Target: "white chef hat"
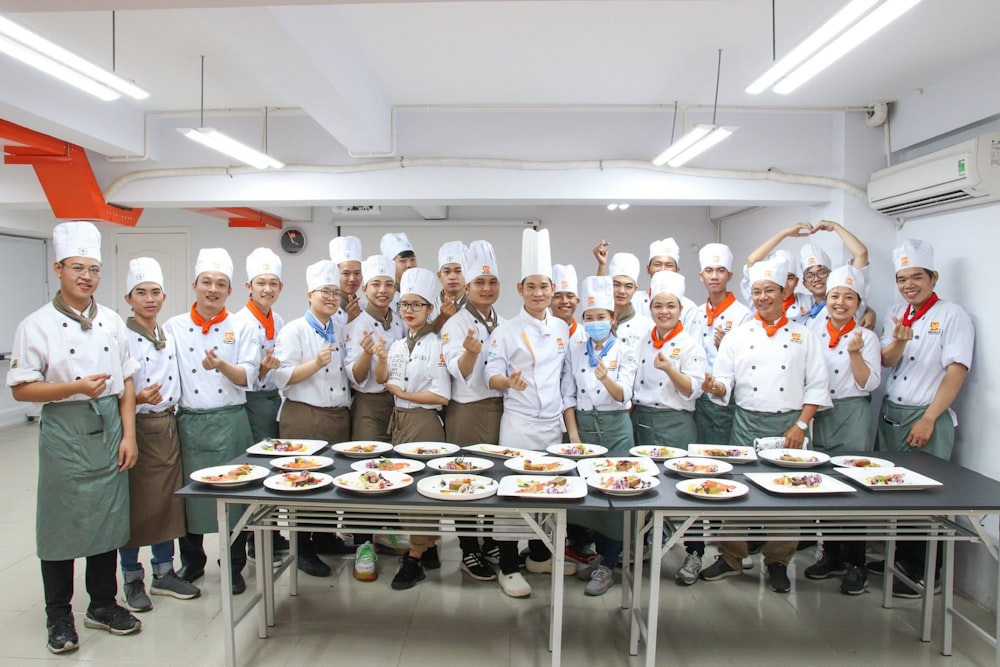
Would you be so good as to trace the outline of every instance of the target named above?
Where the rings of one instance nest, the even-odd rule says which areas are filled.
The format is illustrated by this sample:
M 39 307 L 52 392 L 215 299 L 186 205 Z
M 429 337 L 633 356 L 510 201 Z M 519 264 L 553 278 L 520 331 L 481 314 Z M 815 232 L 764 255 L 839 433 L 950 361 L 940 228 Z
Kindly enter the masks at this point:
M 565 292 L 569 292 L 576 296 L 579 296 L 577 274 L 573 265 L 565 265 L 557 264 L 553 266 L 553 273 L 554 293 Z
M 499 281 L 499 273 L 494 248 L 487 240 L 477 240 L 470 243 L 462 258 L 462 272 L 467 283 L 471 283 L 476 278 L 486 275 L 495 276 Z
M 328 285 L 335 287 L 339 289 L 339 270 L 336 263 L 331 260 L 321 260 L 308 266 L 306 272 L 307 291 L 311 292 Z
M 749 269 L 749 279 L 751 286 L 759 281 L 765 280 L 773 282 L 784 288 L 787 278 L 789 272 L 784 262 L 773 259 L 767 259 L 755 263 Z
M 395 279 L 395 266 L 393 260 L 383 255 L 374 255 L 367 258 L 362 264 L 362 276 L 363 284 L 367 284 L 371 279 L 381 276 Z
M 89 258 L 101 262 L 101 236 L 99 231 L 93 223 L 85 221 L 71 221 L 58 224 L 53 231 L 53 243 L 57 261 L 61 261 L 69 257 L 80 257 Z
M 908 239 L 893 251 L 894 271 L 910 268 L 921 268 L 934 272 L 934 253 L 933 246 L 926 242 L 915 239 Z
M 551 278 L 552 274 L 551 252 L 550 247 L 549 231 L 545 229 L 538 231 L 528 228 L 523 230 L 522 239 L 521 268 L 520 280 L 524 280 L 527 276 L 539 275 Z
M 437 295 L 438 285 L 438 281 L 436 275 L 428 269 L 416 267 L 406 270 L 401 277 L 400 284 L 399 293 L 401 297 L 410 294 L 418 295 L 429 303 L 433 304 Z
M 611 258 L 608 267 L 608 275 L 613 277 L 620 275 L 628 276 L 634 281 L 638 281 L 640 270 L 640 263 L 638 257 L 630 253 L 615 253 Z
M 719 243 L 708 243 L 699 250 L 699 258 L 701 270 L 711 267 L 722 267 L 731 272 L 732 270 L 733 254 L 731 250 L 727 245 Z
M 466 247 L 461 241 L 450 241 L 445 243 L 439 248 L 438 255 L 438 271 L 446 264 L 462 264 L 464 253 L 465 255 Z
M 336 265 L 348 261 L 356 261 L 361 262 L 363 259 L 361 242 L 359 238 L 354 236 L 338 236 L 330 241 L 329 246 L 330 258 Z
M 158 262 L 154 259 L 146 257 L 130 259 L 126 282 L 126 294 L 130 294 L 136 285 L 146 282 L 154 283 L 162 289 L 164 288 L 164 282 L 162 270 Z
M 766 259 L 776 262 L 781 264 L 785 270 L 785 274 L 792 274 L 801 278 L 801 273 L 797 256 L 794 254 L 782 249 L 779 249 L 772 252 Z M 784 278 L 780 284 L 784 285 Z
M 254 250 L 246 259 L 246 264 L 247 282 L 251 282 L 255 277 L 265 274 L 274 274 L 280 281 L 282 270 L 282 263 L 280 258 L 270 249 L 261 247 Z
M 845 265 L 832 270 L 827 280 L 827 293 L 837 287 L 846 287 L 856 292 L 861 298 L 865 297 L 867 290 L 867 285 L 862 271 L 850 265 Z
M 587 276 L 582 282 L 580 298 L 584 310 L 595 309 L 604 309 L 613 312 L 615 307 L 613 282 L 611 276 Z
M 382 236 L 380 243 L 380 248 L 381 254 L 393 260 L 400 254 L 404 252 L 414 252 L 414 248 L 406 233 L 387 233 Z
M 661 256 L 672 258 L 675 262 L 679 262 L 679 246 L 671 236 L 662 240 L 653 241 L 649 246 L 649 261 L 652 261 L 654 257 Z
M 233 262 L 228 252 L 223 248 L 204 248 L 200 250 L 195 266 L 195 278 L 205 272 L 216 272 L 223 273 L 231 282 L 233 274 Z
M 829 256 L 821 247 L 814 243 L 807 243 L 801 247 L 799 254 L 800 265 L 804 271 L 813 266 L 822 266 L 830 268 L 832 264 Z
M 651 276 L 650 298 L 651 302 L 658 294 L 671 294 L 676 296 L 678 301 L 682 300 L 685 294 L 686 282 L 683 275 L 674 271 L 658 271 Z

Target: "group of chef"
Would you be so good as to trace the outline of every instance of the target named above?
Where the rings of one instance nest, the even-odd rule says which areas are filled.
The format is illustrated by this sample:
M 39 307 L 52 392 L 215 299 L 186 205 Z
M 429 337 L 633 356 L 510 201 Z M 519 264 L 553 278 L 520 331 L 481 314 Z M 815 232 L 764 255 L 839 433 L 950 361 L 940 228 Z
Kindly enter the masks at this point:
M 156 319 L 168 292 L 160 266 L 149 257 L 130 260 L 126 298 L 134 314 L 125 321 L 92 297 L 101 277 L 100 232 L 89 222 L 64 222 L 54 229 L 56 297 L 18 325 L 8 377 L 15 399 L 41 404 L 37 526 L 50 652 L 73 651 L 79 644 L 71 608 L 74 558 L 86 557 L 87 626 L 126 635 L 142 628 L 132 613 L 151 610 L 137 549 L 151 545 L 152 594 L 191 599 L 207 563 L 202 537 L 217 530 L 214 504 L 206 500 L 177 500 L 173 494 L 192 471 L 226 463 L 265 437 L 484 444 L 539 450 L 558 442 L 600 444 L 619 456 L 635 445 L 748 444 L 761 437 L 784 436 L 786 446 L 840 451 L 922 449 L 947 460 L 952 454 L 956 422 L 951 407 L 971 366 L 974 330 L 963 308 L 937 298 L 933 248 L 911 239 L 892 252 L 902 304 L 890 311 L 880 339 L 871 330 L 875 314 L 866 305 L 869 260 L 863 244 L 837 222 L 823 221 L 784 229 L 751 253 L 743 270 L 743 304 L 730 289 L 734 255 L 724 244 L 708 243 L 698 255 L 707 301 L 700 305 L 687 298 L 678 245 L 670 238 L 649 244 L 649 288 L 639 289 L 641 262 L 632 253 L 610 253 L 607 241 L 595 247 L 596 272 L 579 280 L 573 266 L 553 264 L 547 230 L 524 230 L 518 292 L 523 306 L 508 320 L 493 309 L 502 289 L 494 250 L 488 241 L 446 243 L 439 251 L 436 271 L 421 267 L 405 233 L 385 234 L 378 253 L 365 257 L 357 237 L 337 237 L 330 242 L 330 257 L 308 266 L 305 315 L 286 323 L 272 308 L 283 288 L 281 259 L 263 247 L 246 258 L 247 305 L 235 314 L 226 309 L 234 277 L 234 263 L 225 248 L 202 249 L 197 256 L 191 310 L 162 324 Z M 527 597 L 532 589 L 520 571 L 552 573 L 554 558 L 541 540 L 530 540 L 526 557 L 511 540 L 462 537 L 460 569 L 475 580 L 496 581 L 509 597 Z M 600 596 L 611 587 L 622 548 L 621 521 L 605 513 L 574 512 L 564 572 L 587 581 L 585 593 Z M 330 533 L 296 531 L 300 570 L 319 577 L 331 572 L 317 554 L 357 552 L 353 575 L 364 582 L 378 578 L 371 535 L 353 535 L 353 545 Z M 858 594 L 885 564 L 865 563 L 864 544 L 827 542 L 807 578 L 843 577 L 841 592 Z M 702 569 L 705 545 L 691 540 L 675 580 L 685 585 L 743 574 L 753 543 L 723 542 L 716 562 Z M 433 535 L 412 535 L 390 587 L 411 588 L 441 563 Z M 761 546 L 771 590 L 788 592 L 787 566 L 797 543 L 771 540 Z M 852 257 L 836 268 L 819 245 L 807 241 L 796 254 L 777 246 L 821 232 L 836 233 Z M 241 572 L 253 545 L 241 534 L 230 544 L 233 594 L 247 588 Z M 897 549 L 895 566 L 919 581 L 925 551 L 915 542 Z M 884 374 L 888 377 L 876 420 L 869 403 Z M 121 561 L 126 609 L 117 604 L 117 561 Z M 920 594 L 899 581 L 893 593 L 909 598 Z M 173 540 L 178 538 L 181 567 L 175 572 Z

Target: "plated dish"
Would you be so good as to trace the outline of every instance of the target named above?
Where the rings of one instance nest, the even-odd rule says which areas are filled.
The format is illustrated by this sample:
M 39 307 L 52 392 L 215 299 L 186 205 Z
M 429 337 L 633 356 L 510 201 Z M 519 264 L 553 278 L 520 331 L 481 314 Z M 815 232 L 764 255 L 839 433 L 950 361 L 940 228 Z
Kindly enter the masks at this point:
M 239 465 L 226 465 L 209 467 L 192 472 L 189 477 L 194 481 L 218 487 L 238 487 L 266 477 L 271 473 L 267 467 L 247 464 Z
M 802 449 L 791 449 L 777 448 L 775 449 L 759 450 L 757 454 L 759 458 L 778 466 L 792 468 L 810 468 L 822 465 L 830 461 L 830 457 L 825 453 Z
M 406 457 L 425 460 L 454 454 L 460 450 L 460 446 L 442 442 L 414 442 L 398 445 L 393 448 L 396 453 Z
M 558 475 L 570 472 L 577 468 L 577 462 L 572 459 L 539 455 L 512 458 L 504 461 L 504 466 L 519 473 L 526 473 L 536 475 Z
M 422 462 L 414 459 L 394 458 L 380 457 L 356 461 L 351 464 L 351 469 L 360 472 L 373 470 L 408 473 L 414 473 L 423 470 L 426 465 Z
M 617 472 L 623 472 L 642 475 L 654 476 L 659 474 L 659 468 L 653 460 L 647 457 L 599 457 L 597 458 L 584 459 L 577 462 L 577 467 L 579 475 L 586 478 L 595 475 Z
M 274 458 L 270 462 L 271 466 L 278 469 L 291 472 L 298 471 L 307 471 L 323 469 L 331 466 L 335 463 L 332 458 L 323 456 L 291 456 L 287 457 Z
M 903 467 L 869 469 L 857 467 L 853 468 L 843 468 L 839 471 L 856 483 L 873 491 L 892 490 L 921 490 L 941 486 L 943 485 L 938 481 L 915 472 Z
M 784 436 L 775 436 L 773 437 L 754 438 L 754 447 L 758 452 L 773 449 L 784 449 L 786 440 Z M 803 448 L 808 447 L 809 439 L 808 437 L 804 437 L 803 444 Z
M 629 452 L 632 456 L 647 457 L 655 461 L 661 461 L 673 458 L 684 457 L 688 455 L 687 449 L 665 446 L 637 446 L 630 449 Z
M 688 448 L 689 456 L 700 457 L 716 458 L 728 461 L 732 463 L 745 463 L 752 462 L 757 460 L 757 455 L 755 447 L 714 445 L 702 444 L 691 444 Z
M 659 478 L 645 475 L 637 475 L 629 473 L 607 473 L 586 478 L 586 482 L 589 487 L 599 490 L 609 495 L 622 496 L 630 496 L 639 495 L 655 488 L 660 484 Z
M 312 455 L 323 449 L 328 443 L 324 440 L 294 439 L 266 439 L 253 445 L 245 450 L 248 454 L 272 456 Z
M 536 451 L 516 448 L 503 447 L 498 445 L 484 444 L 478 444 L 462 447 L 462 449 L 469 452 L 495 458 L 505 459 L 541 453 Z
M 345 473 L 333 479 L 333 484 L 339 488 L 357 493 L 368 494 L 386 494 L 407 487 L 413 483 L 413 477 L 405 473 L 395 472 L 369 470 L 371 471 Z
M 350 441 L 332 445 L 331 449 L 339 453 L 352 458 L 368 458 L 382 455 L 392 450 L 392 444 L 374 441 Z
M 428 477 L 421 480 L 417 483 L 417 492 L 428 498 L 451 501 L 467 501 L 485 498 L 496 495 L 499 485 L 497 481 L 483 476 L 460 474 L 448 474 Z
M 849 455 L 851 456 L 835 456 L 830 459 L 831 463 L 836 466 L 846 468 L 888 468 L 895 467 L 894 463 L 888 460 L 869 456 Z
M 681 476 L 690 478 L 711 477 L 731 472 L 733 468 L 732 464 L 722 460 L 705 458 L 685 457 L 667 460 L 664 464 L 664 468 Z
M 493 461 L 483 458 L 461 455 L 456 456 L 433 458 L 426 463 L 427 467 L 444 472 L 451 473 L 472 473 L 487 470 L 494 466 Z
M 264 480 L 264 486 L 273 490 L 287 492 L 298 492 L 309 491 L 330 485 L 334 479 L 329 475 L 324 473 L 305 471 L 289 472 L 269 477 Z
M 705 500 L 722 501 L 735 499 L 746 495 L 749 491 L 749 487 L 741 482 L 732 480 L 712 478 L 706 478 L 698 480 L 683 480 L 676 483 L 676 490 L 682 494 Z
M 802 473 L 772 473 L 748 472 L 744 476 L 761 488 L 772 493 L 785 494 L 823 494 L 850 493 L 857 492 L 855 488 L 839 480 L 825 474 L 808 472 Z
M 500 479 L 497 495 L 527 499 L 578 499 L 587 496 L 587 483 L 582 477 L 552 476 L 509 475 Z
M 548 453 L 572 459 L 579 459 L 603 455 L 608 451 L 606 447 L 590 444 L 570 443 L 572 444 L 560 444 L 550 445 L 545 449 Z

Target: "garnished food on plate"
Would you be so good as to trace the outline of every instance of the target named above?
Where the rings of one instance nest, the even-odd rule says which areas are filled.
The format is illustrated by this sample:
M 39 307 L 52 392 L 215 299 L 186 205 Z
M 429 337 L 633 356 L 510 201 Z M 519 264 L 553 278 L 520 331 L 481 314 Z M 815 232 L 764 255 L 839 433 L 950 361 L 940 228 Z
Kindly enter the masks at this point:
M 722 448 L 704 448 L 700 453 L 705 456 L 716 457 L 737 457 L 742 456 L 744 452 L 740 449 Z
M 372 453 L 378 450 L 380 447 L 373 443 L 359 443 L 350 447 L 344 448 L 343 452 L 354 453 Z
M 691 492 L 698 494 L 716 496 L 730 494 L 738 488 L 736 485 L 722 482 L 715 480 L 706 480 L 691 488 Z
M 542 461 L 537 462 L 525 459 L 522 467 L 525 472 L 549 472 L 559 470 L 563 467 L 562 463 L 558 461 L 554 461 L 550 462 Z
M 377 471 L 364 471 L 356 477 L 352 486 L 365 490 L 384 489 L 391 488 L 393 483 Z
M 568 488 L 567 478 L 563 477 L 554 477 L 542 481 L 519 479 L 517 480 L 518 493 L 529 494 L 562 495 L 566 493 Z
M 871 476 L 866 478 L 867 483 L 871 485 L 897 485 L 906 483 L 905 474 L 896 472 L 892 474 Z
M 792 454 L 788 452 L 784 452 L 778 457 L 779 461 L 802 463 L 815 463 L 820 461 L 820 458 L 814 455 L 800 455 Z
M 285 473 L 279 476 L 285 483 L 294 488 L 312 486 L 322 482 L 323 478 L 318 477 L 306 471 L 301 472 Z
M 814 488 L 819 487 L 822 483 L 822 476 L 819 474 L 806 474 L 802 475 L 784 475 L 773 478 L 773 484 L 788 487 L 795 487 Z
M 441 454 L 446 453 L 446 449 L 439 447 L 433 447 L 419 446 L 412 452 L 415 454 L 425 456 L 429 456 Z
M 690 460 L 686 461 L 682 460 L 672 466 L 675 470 L 693 473 L 714 473 L 719 471 L 719 467 L 716 463 L 708 464 L 700 464 Z
M 304 457 L 296 457 L 290 461 L 287 461 L 282 464 L 284 468 L 307 469 L 311 469 L 323 465 L 323 462 L 316 459 Z
M 594 463 L 594 470 L 599 473 L 616 472 L 647 472 L 642 461 L 625 459 L 619 459 L 615 460 L 609 459 Z
M 263 442 L 262 447 L 265 451 L 285 452 L 292 453 L 305 451 L 308 447 L 303 443 L 295 442 L 291 441 L 274 439 L 268 439 Z
M 464 456 L 458 456 L 453 459 L 442 464 L 441 463 L 440 469 L 456 471 L 471 471 L 481 469 L 472 462 L 466 460 Z
M 650 478 L 637 475 L 626 475 L 622 476 L 600 476 L 598 486 L 603 489 L 610 490 L 638 490 L 651 488 L 654 484 Z
M 438 491 L 443 494 L 447 494 L 470 495 L 487 489 L 490 483 L 482 478 L 462 477 L 458 477 L 448 480 L 440 480 Z
M 660 446 L 638 448 L 635 453 L 640 456 L 647 456 L 654 459 L 665 458 L 670 458 L 677 457 L 677 450 L 675 448 Z
M 363 465 L 368 469 L 379 470 L 398 471 L 410 469 L 411 463 L 404 461 L 396 461 L 383 457 L 379 457 L 374 459 L 368 459 Z
M 252 474 L 253 470 L 253 465 L 245 464 L 234 467 L 228 470 L 218 474 L 201 476 L 200 480 L 204 482 L 213 483 L 238 481 Z
M 588 456 L 596 452 L 586 445 L 580 444 L 572 444 L 560 447 L 558 451 L 564 455 L 569 456 Z

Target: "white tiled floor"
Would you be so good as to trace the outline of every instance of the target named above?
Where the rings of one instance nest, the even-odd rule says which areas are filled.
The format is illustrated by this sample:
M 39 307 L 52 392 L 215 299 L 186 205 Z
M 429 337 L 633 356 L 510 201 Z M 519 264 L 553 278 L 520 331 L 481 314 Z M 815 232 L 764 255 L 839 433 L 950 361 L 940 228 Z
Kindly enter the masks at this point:
M 321 580 L 300 575 L 300 596 L 288 597 L 286 577 L 278 585 L 277 624 L 268 640 L 257 639 L 255 618 L 248 619 L 237 631 L 237 653 L 241 665 L 367 664 L 404 666 L 460 664 L 521 667 L 547 664 L 548 582 L 545 576 L 527 575 L 536 592 L 527 601 L 506 598 L 495 583 L 476 583 L 459 573 L 457 543 L 446 539 L 442 549 L 444 565 L 411 591 L 393 592 L 388 585 L 397 567 L 394 558 L 381 556 L 379 581 L 366 585 L 352 580 L 349 559 L 328 559 L 335 576 Z M 741 578 L 680 588 L 670 582 L 683 553 L 669 553 L 663 565 L 658 664 L 685 666 L 805 664 L 816 665 L 995 665 L 993 649 L 969 630 L 956 624 L 954 657 L 940 656 L 938 632 L 930 645 L 918 641 L 919 602 L 899 600 L 891 611 L 880 608 L 880 580 L 874 577 L 869 594 L 853 597 L 839 594 L 836 581 L 805 581 L 799 573 L 816 558 L 813 549 L 798 553 L 790 568 L 794 587 L 789 595 L 777 595 L 766 589 L 758 568 Z M 117 637 L 84 628 L 81 615 L 86 607 L 82 562 L 78 562 L 75 607 L 82 646 L 76 653 L 54 657 L 46 651 L 43 605 L 38 562 L 34 554 L 34 511 L 36 487 L 36 424 L 0 430 L 0 560 L 0 667 L 51 664 L 216 666 L 224 663 L 217 570 L 213 565 L 201 582 L 203 597 L 188 602 L 154 596 L 155 610 L 142 615 L 143 631 L 135 636 Z M 620 608 L 620 587 L 597 599 L 583 596 L 583 583 L 569 577 L 565 604 L 563 653 L 565 665 L 640 665 L 643 660 L 627 656 L 627 613 Z M 994 615 L 961 598 L 960 609 L 987 627 L 994 627 Z M 246 573 L 252 589 L 252 564 Z

